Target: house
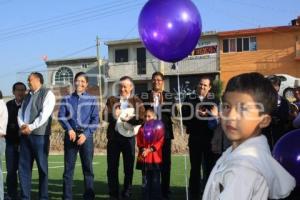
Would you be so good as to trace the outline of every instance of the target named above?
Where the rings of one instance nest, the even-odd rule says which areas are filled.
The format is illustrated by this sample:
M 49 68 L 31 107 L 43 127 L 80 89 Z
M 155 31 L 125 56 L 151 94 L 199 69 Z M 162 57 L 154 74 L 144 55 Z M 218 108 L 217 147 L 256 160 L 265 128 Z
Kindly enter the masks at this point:
M 70 58 L 66 59 L 50 60 L 46 61 L 47 69 L 47 87 L 51 88 L 55 95 L 58 102 L 60 102 L 61 98 L 65 95 L 70 94 L 74 90 L 73 85 L 73 80 L 77 72 L 82 72 L 82 71 L 87 73 L 89 77 L 89 85 L 88 92 L 91 94 L 99 97 L 99 70 L 97 57 L 82 57 L 78 58 Z M 106 61 L 102 59 L 102 65 L 100 66 L 102 74 L 101 77 L 103 83 L 105 78 L 105 71 Z M 102 98 L 99 103 L 102 103 Z
M 220 68 L 221 80 L 226 84 L 230 78 L 238 74 L 248 72 L 258 72 L 265 75 L 276 74 L 288 74 L 295 77 L 300 77 L 300 16 L 298 18 L 292 21 L 291 25 L 287 26 L 282 26 L 258 28 L 250 29 L 219 32 L 218 36 L 220 40 Z
M 151 53 L 146 50 L 140 39 L 133 39 L 109 41 L 105 43 L 108 47 L 107 90 L 107 95 L 114 95 L 118 93 L 118 88 L 117 86 L 119 78 L 126 75 L 133 78 L 135 86 L 135 93 L 140 93 L 151 89 L 151 76 L 153 72 L 158 71 L 162 72 L 166 76 L 165 85 L 165 89 L 172 92 L 177 92 L 177 72 L 180 76 L 180 84 L 182 91 L 193 90 L 199 80 L 199 76 L 204 74 L 216 79 L 219 77 L 219 46 L 217 34 L 216 32 L 205 32 L 202 36 L 193 52 L 185 59 L 176 63 L 178 69 L 174 69 L 173 64 L 164 62 L 154 57 Z
M 83 71 L 91 75 L 91 80 L 89 81 L 91 85 L 97 85 L 98 83 L 97 77 L 96 77 L 99 72 L 98 66 L 97 63 L 97 57 L 82 57 L 80 58 L 73 58 L 54 60 L 50 60 L 46 61 L 47 68 L 48 74 L 48 81 L 47 85 L 52 86 L 61 86 L 65 85 L 72 84 L 75 74 L 81 71 Z

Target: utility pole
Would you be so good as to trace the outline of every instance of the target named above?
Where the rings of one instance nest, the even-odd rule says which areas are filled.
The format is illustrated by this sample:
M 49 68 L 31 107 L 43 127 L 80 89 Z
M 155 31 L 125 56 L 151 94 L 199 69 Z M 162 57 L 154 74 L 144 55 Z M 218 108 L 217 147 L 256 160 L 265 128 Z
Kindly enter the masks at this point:
M 99 93 L 100 110 L 100 113 L 102 113 L 102 78 L 101 80 L 102 76 L 102 71 L 101 69 L 102 61 L 100 57 L 100 40 L 98 36 L 96 37 L 96 41 L 97 57 L 97 63 L 99 72 L 98 77 Z M 100 114 L 100 120 L 102 120 L 102 114 Z

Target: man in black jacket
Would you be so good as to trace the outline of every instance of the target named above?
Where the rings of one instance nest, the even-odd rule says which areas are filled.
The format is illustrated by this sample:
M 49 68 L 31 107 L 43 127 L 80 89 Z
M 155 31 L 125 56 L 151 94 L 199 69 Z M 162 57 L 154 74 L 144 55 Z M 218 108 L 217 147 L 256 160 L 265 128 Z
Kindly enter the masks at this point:
M 17 190 L 18 186 L 18 182 L 17 173 L 18 169 L 19 149 L 19 140 L 20 142 L 19 133 L 19 128 L 17 120 L 18 112 L 19 109 L 25 96 L 26 90 L 26 86 L 23 82 L 18 82 L 13 85 L 12 91 L 15 98 L 7 102 L 8 115 L 8 119 L 6 139 L 6 150 L 5 154 L 6 160 L 7 175 L 6 177 L 7 195 L 7 199 L 15 200 L 19 198 Z
M 103 117 L 109 124 L 107 131 L 107 174 L 109 193 L 111 200 L 115 200 L 119 199 L 119 179 L 118 174 L 120 155 L 122 152 L 124 171 L 124 179 L 123 190 L 121 193 L 122 199 L 130 199 L 131 197 L 132 183 L 134 166 L 135 146 L 135 136 L 131 134 L 129 135 L 124 135 L 124 128 L 120 128 L 123 126 L 118 126 L 118 122 L 120 124 L 120 119 L 125 122 L 133 126 L 137 125 L 142 124 L 144 118 L 144 114 L 145 110 L 142 101 L 138 97 L 133 95 L 133 82 L 132 78 L 127 76 L 120 77 L 119 88 L 119 96 L 112 96 L 108 98 L 106 104 L 105 108 L 103 112 Z M 130 109 L 134 109 L 134 114 L 125 119 L 121 119 L 123 113 Z
M 186 127 L 186 131 L 189 136 L 188 144 L 189 148 L 189 152 L 191 168 L 190 172 L 189 185 L 189 189 L 190 199 L 195 200 L 200 198 L 200 193 L 203 191 L 211 170 L 214 164 L 215 158 L 211 148 L 211 142 L 213 135 L 214 130 L 217 124 L 216 119 L 218 112 L 217 106 L 217 102 L 214 96 L 209 93 L 211 86 L 211 81 L 209 77 L 201 77 L 197 87 L 197 94 L 192 95 L 188 96 L 183 104 L 182 108 L 183 122 Z M 203 171 L 203 175 L 201 178 L 201 167 Z
M 173 133 L 172 118 L 171 120 L 172 114 L 172 107 L 174 104 L 174 96 L 170 93 L 163 90 L 164 84 L 164 75 L 160 72 L 154 72 L 152 75 L 152 90 L 146 92 L 141 94 L 140 98 L 144 103 L 145 109 L 151 107 L 156 113 L 159 119 L 164 123 L 165 129 L 165 138 L 164 143 L 162 149 L 162 157 L 161 180 L 161 191 L 163 199 L 169 199 L 170 192 L 170 182 L 171 160 L 171 141 L 174 137 Z
M 289 130 L 288 124 L 289 122 L 290 108 L 289 110 L 290 105 L 288 101 L 284 98 L 278 94 L 277 108 L 272 112 L 272 121 L 270 125 L 263 132 L 266 136 L 268 140 L 271 150 L 272 150 L 277 141 Z M 277 92 L 278 93 L 281 85 L 281 80 L 280 76 L 272 75 L 268 77 L 268 78 Z

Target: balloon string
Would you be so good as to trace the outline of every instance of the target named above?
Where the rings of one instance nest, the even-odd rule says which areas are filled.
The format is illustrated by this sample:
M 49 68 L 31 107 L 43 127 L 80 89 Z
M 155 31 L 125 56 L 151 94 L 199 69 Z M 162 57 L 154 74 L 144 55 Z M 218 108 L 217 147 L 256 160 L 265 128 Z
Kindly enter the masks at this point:
M 174 68 L 174 66 L 177 72 L 177 85 L 179 100 L 179 104 L 180 110 L 179 108 L 180 122 L 180 127 L 181 135 L 182 137 L 184 133 L 183 132 L 183 127 L 182 114 L 181 105 L 182 107 L 181 94 L 180 84 L 179 73 L 179 69 L 177 64 L 175 63 L 174 62 L 172 68 Z M 187 170 L 187 152 L 184 157 L 185 176 L 186 195 L 186 200 L 190 199 L 189 198 L 188 189 Z

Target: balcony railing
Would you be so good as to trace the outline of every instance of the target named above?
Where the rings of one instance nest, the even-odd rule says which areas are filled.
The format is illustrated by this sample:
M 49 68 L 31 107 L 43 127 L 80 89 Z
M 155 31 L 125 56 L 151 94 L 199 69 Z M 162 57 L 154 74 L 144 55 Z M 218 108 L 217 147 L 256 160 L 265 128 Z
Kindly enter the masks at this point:
M 116 80 L 125 75 L 129 76 L 136 80 L 150 79 L 153 72 L 158 71 L 162 71 L 166 75 L 173 75 L 177 74 L 177 71 L 172 69 L 172 64 L 166 62 L 162 64 L 160 60 L 154 59 L 150 60 L 150 59 L 146 61 L 146 73 L 140 73 L 137 62 L 133 61 L 124 63 L 109 63 L 108 71 L 108 75 L 110 80 Z M 177 63 L 178 69 L 180 74 L 195 74 L 210 73 L 214 73 L 219 71 L 219 59 L 217 55 L 210 55 L 208 56 L 191 56 Z
M 176 63 L 179 73 L 180 74 L 193 74 L 197 73 L 197 74 L 218 72 L 219 70 L 219 58 L 215 55 L 211 55 L 209 56 L 191 56 L 183 60 Z M 172 64 L 168 63 L 164 65 L 166 66 L 165 67 L 164 71 L 166 75 L 174 75 L 178 72 L 175 72 L 177 71 L 172 69 Z

